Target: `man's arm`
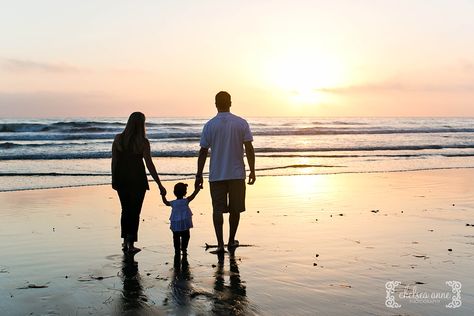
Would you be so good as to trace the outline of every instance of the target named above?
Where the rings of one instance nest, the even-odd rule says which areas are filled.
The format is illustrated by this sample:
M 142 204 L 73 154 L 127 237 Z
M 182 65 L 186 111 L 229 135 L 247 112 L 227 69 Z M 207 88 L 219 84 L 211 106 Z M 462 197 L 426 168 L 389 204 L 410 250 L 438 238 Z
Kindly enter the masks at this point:
M 249 167 L 250 170 L 248 184 L 252 185 L 253 184 L 254 184 L 256 180 L 255 169 L 255 153 L 254 148 L 251 141 L 247 142 L 244 142 L 245 149 L 247 160 Z
M 204 167 L 206 162 L 209 149 L 207 148 L 201 147 L 199 153 L 197 169 L 195 184 L 195 188 L 198 185 L 201 190 L 203 187 L 203 175 L 202 177 Z

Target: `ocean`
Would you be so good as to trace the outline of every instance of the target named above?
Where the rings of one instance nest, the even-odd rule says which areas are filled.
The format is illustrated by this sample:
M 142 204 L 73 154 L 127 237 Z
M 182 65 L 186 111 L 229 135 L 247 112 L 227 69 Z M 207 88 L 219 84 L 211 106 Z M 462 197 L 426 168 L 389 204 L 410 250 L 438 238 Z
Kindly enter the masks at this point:
M 368 118 L 260 117 L 247 118 L 254 136 L 254 145 L 256 152 L 257 181 L 260 176 L 409 171 L 431 169 L 474 168 L 474 118 Z M 105 184 L 111 181 L 110 168 L 111 146 L 114 136 L 124 129 L 127 118 L 56 118 L 52 119 L 0 119 L 0 191 L 8 191 Z M 200 134 L 203 126 L 209 118 L 147 118 L 147 136 L 151 143 L 152 157 L 162 180 L 173 180 L 193 178 L 196 168 Z

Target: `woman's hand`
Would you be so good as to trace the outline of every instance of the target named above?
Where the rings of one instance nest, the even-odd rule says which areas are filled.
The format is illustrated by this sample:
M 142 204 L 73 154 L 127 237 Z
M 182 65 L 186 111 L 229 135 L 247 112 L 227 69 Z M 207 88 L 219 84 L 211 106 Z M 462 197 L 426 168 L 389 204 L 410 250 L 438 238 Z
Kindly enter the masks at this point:
M 164 195 L 163 196 L 167 194 L 167 192 L 164 186 L 160 184 L 158 186 L 160 191 L 160 195 Z

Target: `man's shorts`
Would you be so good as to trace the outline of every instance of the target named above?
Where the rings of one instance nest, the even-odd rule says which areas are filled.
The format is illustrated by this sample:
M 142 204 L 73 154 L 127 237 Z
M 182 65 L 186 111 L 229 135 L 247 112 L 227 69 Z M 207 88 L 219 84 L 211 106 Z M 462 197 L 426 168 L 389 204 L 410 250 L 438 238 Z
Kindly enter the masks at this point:
M 234 180 L 230 180 L 218 181 L 210 182 L 210 191 L 212 200 L 213 210 L 214 213 L 226 213 L 245 212 L 245 194 L 246 190 L 245 179 L 236 179 Z

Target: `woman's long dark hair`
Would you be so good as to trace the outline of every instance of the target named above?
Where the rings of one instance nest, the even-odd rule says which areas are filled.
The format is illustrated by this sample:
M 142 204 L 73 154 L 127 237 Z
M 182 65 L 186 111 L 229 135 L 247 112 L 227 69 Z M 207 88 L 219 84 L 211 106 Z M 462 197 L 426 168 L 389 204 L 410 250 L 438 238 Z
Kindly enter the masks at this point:
M 128 120 L 127 124 L 124 130 L 120 136 L 120 150 L 125 151 L 137 153 L 143 152 L 145 140 L 146 140 L 145 125 L 145 115 L 140 112 L 133 112 L 130 116 Z

